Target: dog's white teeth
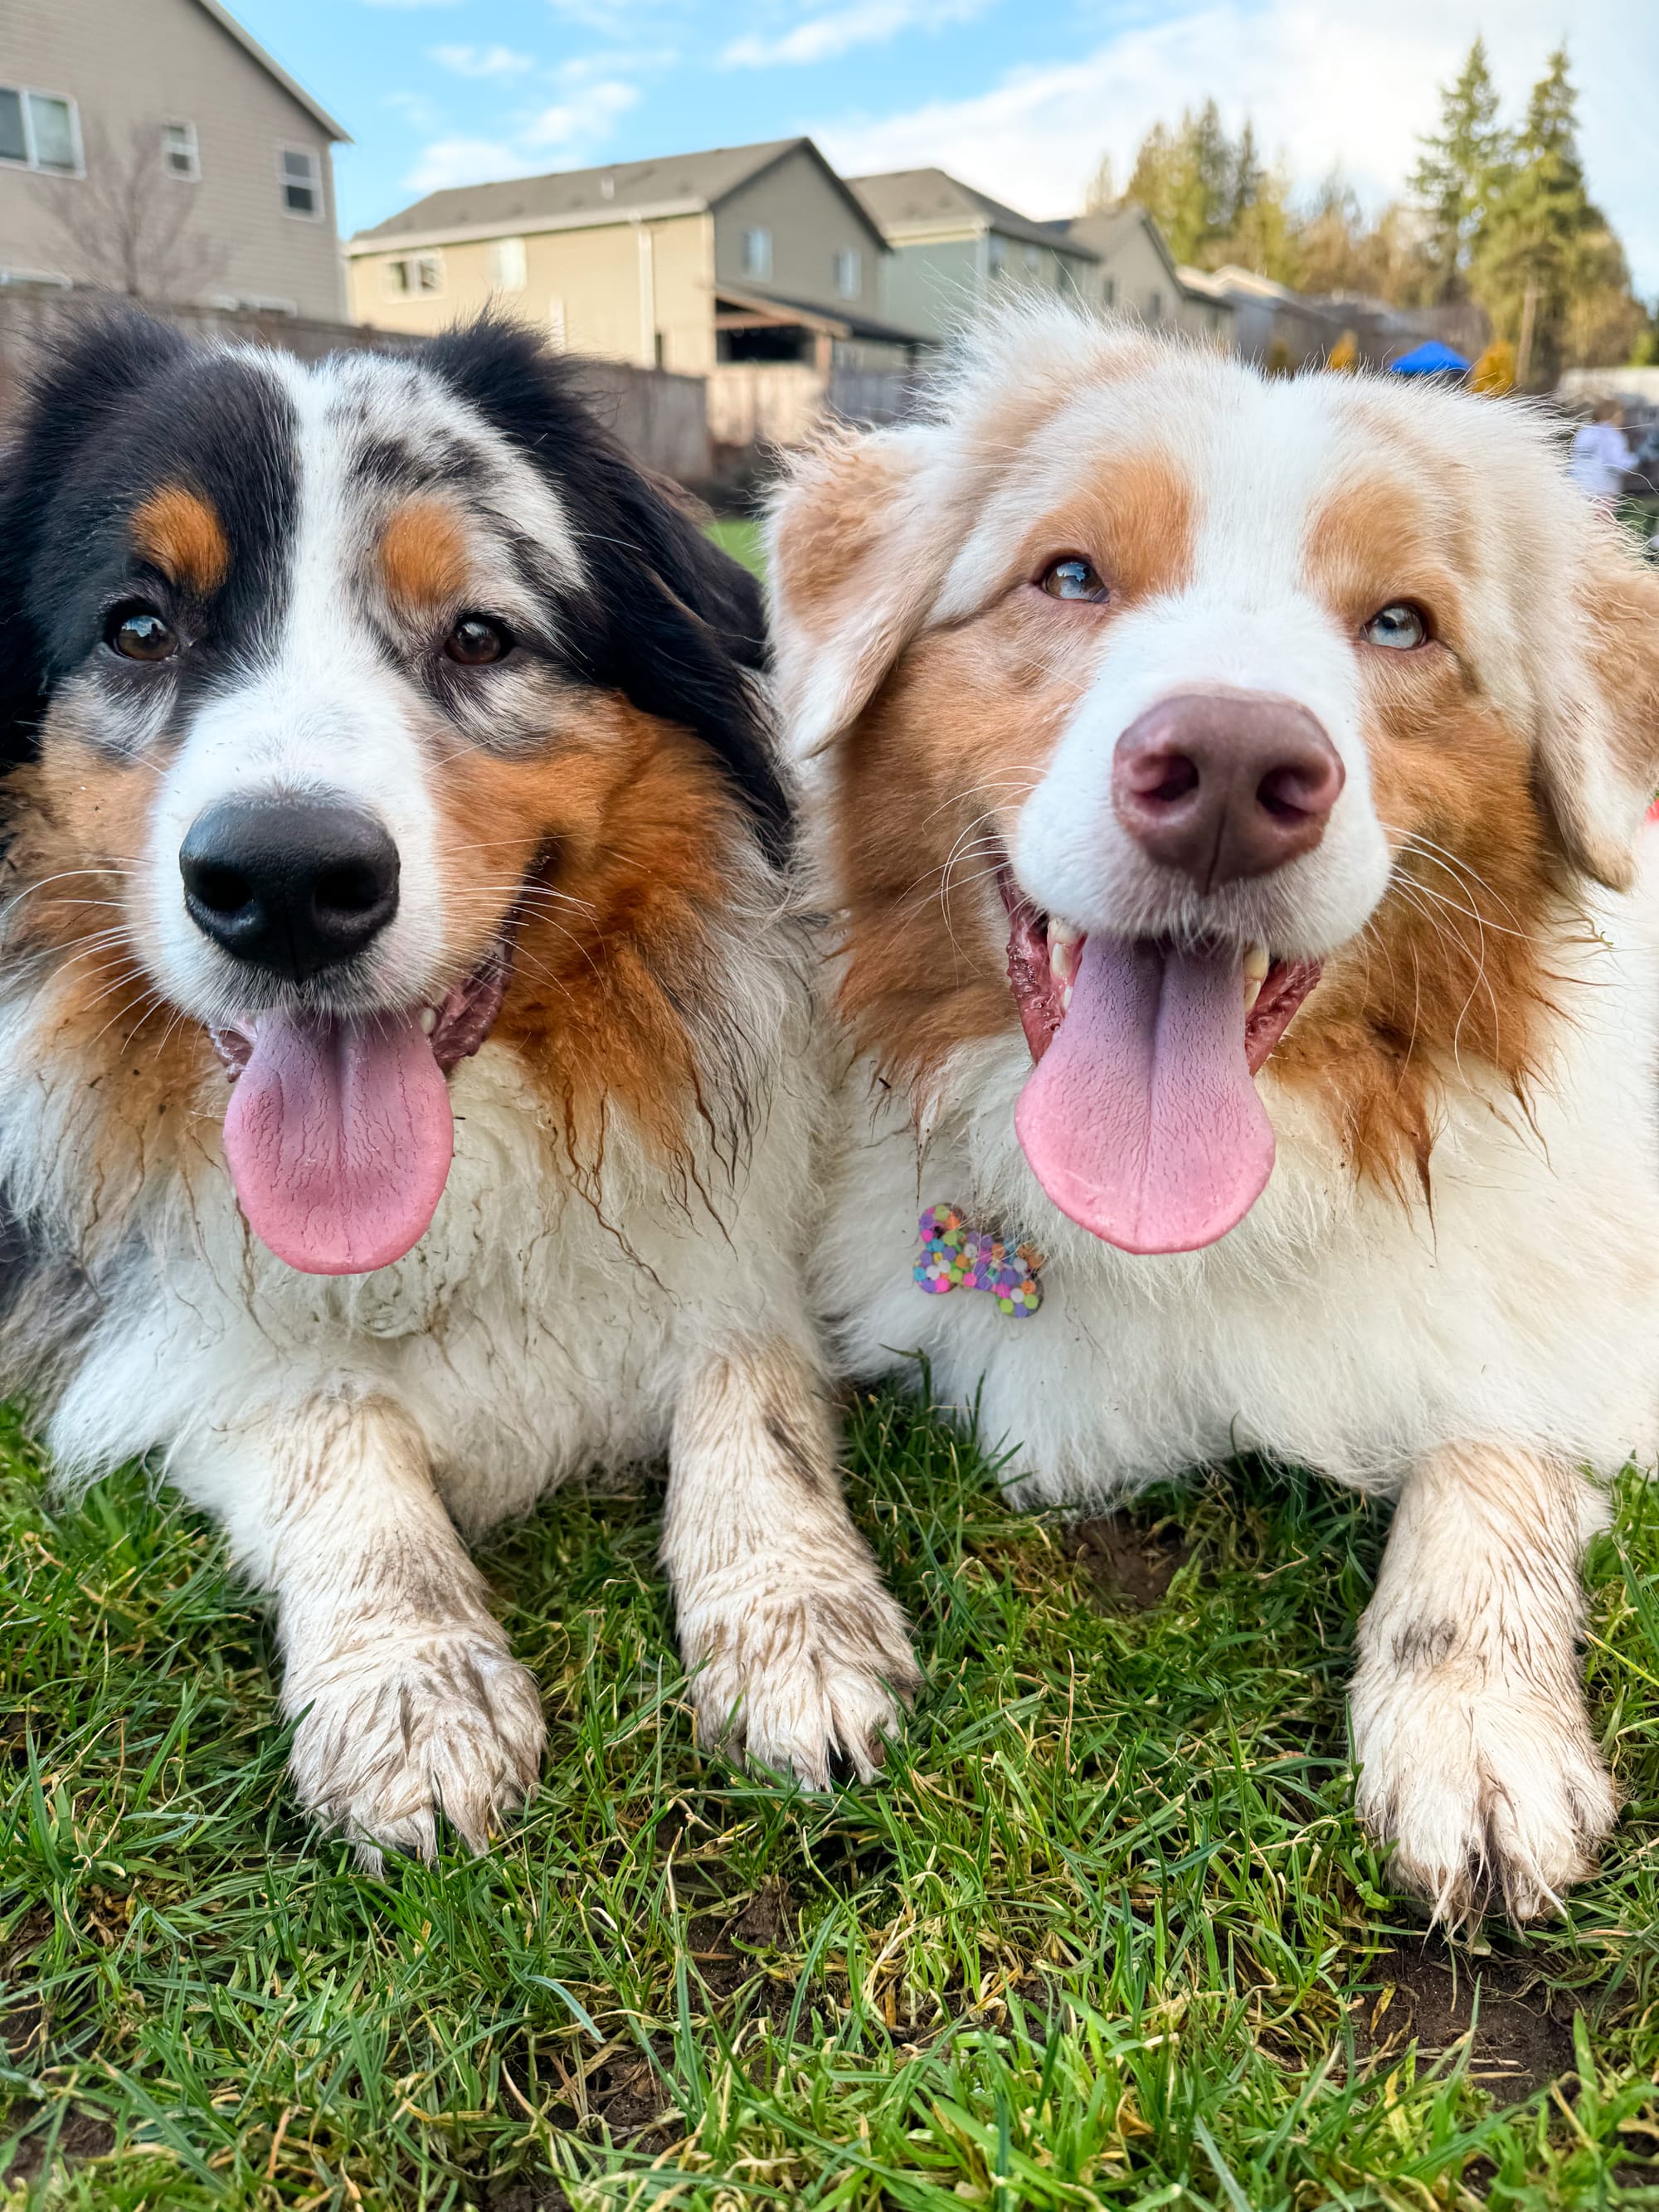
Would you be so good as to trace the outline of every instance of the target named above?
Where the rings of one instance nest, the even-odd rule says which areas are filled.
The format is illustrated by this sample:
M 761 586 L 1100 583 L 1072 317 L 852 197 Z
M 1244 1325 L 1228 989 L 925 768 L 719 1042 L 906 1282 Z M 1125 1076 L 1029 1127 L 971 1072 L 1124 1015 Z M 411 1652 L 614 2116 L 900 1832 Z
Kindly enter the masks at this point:
M 1260 994 L 1262 986 L 1260 979 L 1246 978 L 1243 988 L 1243 1005 L 1247 1015 L 1252 1010 Z
M 1068 1012 L 1073 998 L 1073 987 L 1068 983 L 1063 988 L 1061 996 L 1062 1012 Z
M 1245 977 L 1259 984 L 1266 979 L 1270 963 L 1268 953 L 1265 946 L 1253 944 L 1245 952 L 1243 962 L 1243 972 Z
M 423 1034 L 429 1036 L 434 1032 L 438 1024 L 439 1015 L 436 1007 L 428 1006 L 422 1008 L 420 1016 L 420 1025 Z
M 1054 979 L 1064 986 L 1069 986 L 1074 979 L 1080 957 L 1082 933 L 1061 921 L 1051 920 L 1048 926 L 1048 940 L 1051 971 Z

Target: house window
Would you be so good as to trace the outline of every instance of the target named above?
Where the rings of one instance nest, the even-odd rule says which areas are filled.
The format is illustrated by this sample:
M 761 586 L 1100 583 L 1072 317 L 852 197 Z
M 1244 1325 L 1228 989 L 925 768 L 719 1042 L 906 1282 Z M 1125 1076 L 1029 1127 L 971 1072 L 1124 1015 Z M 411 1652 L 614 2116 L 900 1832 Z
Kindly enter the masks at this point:
M 742 243 L 742 270 L 744 276 L 766 280 L 771 276 L 773 265 L 772 234 L 769 228 L 755 228 L 744 231 Z
M 290 215 L 309 220 L 320 220 L 323 211 L 322 165 L 319 155 L 313 149 L 285 146 L 279 149 L 283 211 Z
M 1028 244 L 1024 247 L 1024 260 L 1025 268 L 1029 274 L 1036 274 L 1039 270 L 1041 260 L 1040 250 L 1033 245 Z
M 1103 280 L 1102 294 L 1103 302 L 1107 308 L 1113 308 L 1116 302 L 1116 283 L 1115 276 L 1108 276 Z
M 521 236 L 493 240 L 490 254 L 492 288 L 499 291 L 517 292 L 526 289 L 527 279 L 526 244 Z
M 169 173 L 185 180 L 200 180 L 199 153 L 196 127 L 192 123 L 164 124 L 161 130 L 161 151 L 164 166 Z
M 430 252 L 407 256 L 388 260 L 384 265 L 385 286 L 387 295 L 393 298 L 430 296 L 443 290 L 443 260 L 441 253 Z
M 988 259 L 990 273 L 1000 276 L 1004 271 L 1006 258 L 1006 241 L 1001 235 L 993 233 L 988 236 Z
M 78 118 L 75 102 L 65 97 L 21 88 L 0 86 L 0 161 L 50 173 L 78 175 L 82 169 Z
M 838 251 L 834 257 L 834 270 L 836 290 L 841 297 L 855 300 L 860 295 L 862 288 L 862 255 L 859 249 L 850 248 Z
M 1148 295 L 1148 320 L 1152 323 L 1161 322 L 1164 315 L 1164 296 L 1160 289 L 1153 289 Z

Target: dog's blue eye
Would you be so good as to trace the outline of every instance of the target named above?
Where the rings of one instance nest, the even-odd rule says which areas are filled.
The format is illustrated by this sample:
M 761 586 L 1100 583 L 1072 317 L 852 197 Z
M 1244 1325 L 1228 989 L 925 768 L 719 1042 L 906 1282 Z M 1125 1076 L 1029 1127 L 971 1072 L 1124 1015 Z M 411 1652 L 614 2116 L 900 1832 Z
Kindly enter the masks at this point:
M 148 605 L 129 604 L 114 611 L 105 627 L 105 642 L 123 658 L 151 664 L 172 658 L 179 651 L 179 641 L 177 631 L 157 610 Z
M 1084 556 L 1067 556 L 1050 563 L 1041 579 L 1041 588 L 1049 595 L 1062 599 L 1100 604 L 1109 598 L 1109 588 L 1091 564 Z
M 1367 642 L 1393 649 L 1411 650 L 1426 642 L 1430 635 L 1427 621 L 1419 609 L 1407 603 L 1393 603 L 1382 608 L 1363 626 L 1361 635 Z

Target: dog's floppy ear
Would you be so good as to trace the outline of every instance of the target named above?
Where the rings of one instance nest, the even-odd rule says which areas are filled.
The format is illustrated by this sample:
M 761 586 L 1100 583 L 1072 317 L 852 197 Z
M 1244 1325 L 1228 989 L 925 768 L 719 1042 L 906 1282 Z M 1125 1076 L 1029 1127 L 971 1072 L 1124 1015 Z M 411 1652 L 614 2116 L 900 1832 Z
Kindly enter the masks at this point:
M 786 748 L 801 763 L 824 750 L 855 721 L 931 612 L 957 545 L 937 490 L 939 430 L 929 424 L 879 432 L 833 434 L 797 459 L 773 500 L 768 540 L 774 659 Z
M 487 317 L 434 341 L 421 358 L 520 448 L 553 485 L 568 516 L 587 581 L 568 611 L 567 635 L 575 672 L 586 680 L 619 691 L 643 711 L 694 731 L 719 757 L 775 856 L 787 843 L 788 810 L 770 747 L 762 676 L 768 661 L 763 606 L 757 580 L 710 541 L 677 491 L 643 473 L 599 417 L 599 398 L 583 391 L 581 365 L 548 353 L 535 333 L 513 323 Z
M 57 489 L 73 464 L 107 437 L 112 420 L 125 399 L 186 353 L 189 343 L 173 330 L 137 312 L 95 315 L 46 347 L 26 383 L 25 407 L 0 461 L 0 775 L 34 757 L 50 677 L 44 640 L 30 611 L 41 544 Z
M 1547 670 L 1537 763 L 1540 791 L 1567 857 L 1576 867 L 1611 890 L 1628 890 L 1634 878 L 1637 836 L 1645 811 L 1659 790 L 1659 575 L 1626 556 L 1622 548 L 1601 551 L 1578 594 L 1581 614 L 1575 668 Z

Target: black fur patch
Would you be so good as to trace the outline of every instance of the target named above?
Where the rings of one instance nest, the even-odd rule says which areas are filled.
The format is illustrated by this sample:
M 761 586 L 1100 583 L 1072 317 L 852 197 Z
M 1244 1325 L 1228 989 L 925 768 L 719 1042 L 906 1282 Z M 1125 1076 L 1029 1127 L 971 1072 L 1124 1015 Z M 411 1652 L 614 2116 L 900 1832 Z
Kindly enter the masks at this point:
M 134 312 L 97 319 L 47 355 L 34 374 L 20 431 L 0 467 L 0 772 L 34 756 L 40 714 L 53 687 L 99 650 L 109 609 L 129 592 L 141 594 L 202 635 L 202 647 L 179 667 L 179 704 L 270 640 L 280 620 L 297 499 L 291 410 L 279 385 L 250 363 L 196 348 L 170 328 Z M 198 494 L 216 514 L 229 545 L 229 569 L 213 599 L 210 624 L 142 557 L 132 544 L 131 515 L 152 491 L 175 483 Z
M 773 857 L 781 856 L 787 842 L 788 809 L 774 762 L 759 678 L 768 665 L 764 611 L 758 586 L 748 571 L 718 549 L 667 494 L 642 474 L 583 400 L 580 366 L 548 353 L 532 332 L 513 324 L 487 319 L 436 340 L 418 357 L 524 453 L 556 488 L 569 516 L 590 585 L 566 605 L 562 642 L 575 679 L 620 692 L 644 712 L 691 730 L 717 755 L 755 817 Z

